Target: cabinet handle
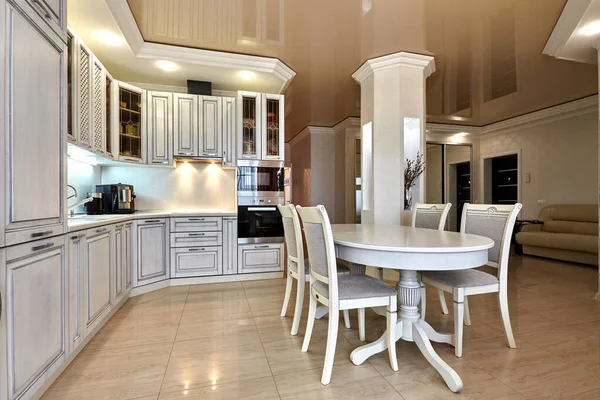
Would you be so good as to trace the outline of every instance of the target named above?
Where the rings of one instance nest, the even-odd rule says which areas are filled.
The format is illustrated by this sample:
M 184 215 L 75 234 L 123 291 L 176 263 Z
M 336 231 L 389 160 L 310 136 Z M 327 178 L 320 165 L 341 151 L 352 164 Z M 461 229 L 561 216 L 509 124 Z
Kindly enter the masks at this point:
M 96 233 L 102 233 L 108 231 L 108 228 L 98 228 L 100 229 L 96 229 Z
M 51 19 L 51 15 L 47 9 L 40 0 L 33 0 L 33 2 L 39 6 L 42 10 L 44 12 L 45 16 L 47 19 Z
M 115 228 L 122 228 L 123 226 L 123 224 L 118 224 L 120 225 L 115 225 Z
M 217 153 L 210 153 L 205 152 L 202 154 L 206 155 L 211 156 L 217 156 Z
M 205 218 L 188 218 L 188 221 L 205 221 Z
M 32 238 L 36 238 L 40 237 L 47 236 L 53 233 L 53 231 L 52 230 L 48 230 L 48 231 L 32 233 L 31 236 Z
M 49 248 L 53 246 L 54 246 L 54 242 L 51 242 L 46 244 L 32 247 L 32 251 L 37 251 Z
M 199 251 L 203 251 L 206 249 L 204 248 L 189 248 L 188 251 L 192 252 Z
M 161 221 L 159 220 L 146 220 L 143 222 L 148 223 L 157 223 Z
M 260 246 L 254 246 L 255 249 L 267 248 L 271 248 L 270 247 L 269 245 L 262 245 Z
M 168 164 L 168 161 L 152 161 L 153 164 Z
M 204 233 L 191 233 L 189 234 L 187 235 L 192 237 L 195 236 L 203 236 L 206 234 Z
M 127 158 L 123 158 L 124 161 L 128 161 L 138 163 L 140 163 L 140 160 L 139 159 Z
M 178 152 L 179 155 L 182 155 L 191 156 L 195 154 L 192 152 Z
M 71 236 L 71 239 L 74 240 L 79 239 L 85 236 L 85 234 L 79 234 L 77 235 Z

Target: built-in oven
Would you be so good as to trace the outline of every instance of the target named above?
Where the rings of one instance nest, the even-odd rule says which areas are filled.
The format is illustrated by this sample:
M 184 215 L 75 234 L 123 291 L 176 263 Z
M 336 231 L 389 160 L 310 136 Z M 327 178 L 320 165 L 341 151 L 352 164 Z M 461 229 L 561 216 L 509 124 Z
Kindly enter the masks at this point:
M 277 208 L 277 204 L 283 204 L 283 197 L 257 197 L 255 198 L 244 198 L 238 199 L 238 243 L 242 244 L 253 243 L 275 243 L 284 241 L 284 234 L 281 214 L 279 212 Z
M 253 199 L 254 198 L 271 198 L 284 196 L 284 163 L 280 161 L 244 160 L 238 160 L 237 193 L 238 199 L 243 198 Z

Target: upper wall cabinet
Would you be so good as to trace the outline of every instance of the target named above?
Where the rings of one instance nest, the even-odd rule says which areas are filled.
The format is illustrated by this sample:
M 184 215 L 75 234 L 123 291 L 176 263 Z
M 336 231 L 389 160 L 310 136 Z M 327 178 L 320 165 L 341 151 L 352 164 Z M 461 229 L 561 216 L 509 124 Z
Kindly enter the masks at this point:
M 145 163 L 146 157 L 146 138 L 144 133 L 145 117 L 145 90 L 125 83 L 120 81 L 115 81 L 113 93 L 113 109 L 118 117 L 114 117 L 117 125 L 115 130 L 117 139 L 117 150 L 118 160 L 123 161 L 137 163 Z
M 66 0 L 26 0 L 31 7 L 60 38 L 65 42 L 67 38 L 67 27 Z M 16 1 L 18 3 L 23 1 Z
M 174 153 L 178 156 L 198 156 L 198 116 L 199 112 L 198 105 L 198 100 L 200 96 L 188 94 L 173 93 L 173 131 Z
M 263 142 L 262 149 L 262 159 L 269 160 L 284 160 L 284 96 L 276 94 L 262 94 L 262 116 L 263 120 L 261 125 L 263 129 L 262 138 Z
M 236 98 L 224 97 L 222 100 L 222 134 L 223 152 L 222 167 L 234 167 L 237 165 L 236 144 Z
M 65 225 L 66 131 L 67 45 L 30 6 L 22 1 L 19 9 L 8 2 L 1 2 L 0 19 L 5 22 L 0 25 L 0 41 L 6 45 L 0 46 L 0 58 L 4 61 L 0 67 L 3 83 L 0 87 L 0 95 L 4 104 L 0 111 L 0 120 L 5 121 L 0 132 L 0 153 L 4 161 L 0 165 L 0 180 L 4 194 L 0 198 L 0 246 L 10 245 L 64 233 Z
M 222 141 L 221 98 L 213 96 L 201 96 L 200 99 L 200 142 L 199 155 L 203 157 L 212 158 L 221 158 Z
M 248 92 L 238 92 L 238 128 L 239 132 L 238 147 L 238 159 L 284 160 L 284 95 L 264 94 Z
M 94 55 L 81 39 L 77 39 L 76 51 L 77 79 L 76 85 L 77 89 L 77 124 L 75 136 L 77 144 L 83 147 L 92 150 L 94 142 L 94 137 L 92 125 L 93 113 L 92 109 L 93 87 L 92 73 L 94 62 Z
M 172 93 L 148 91 L 147 94 L 147 130 L 148 152 L 148 164 L 173 165 L 173 147 L 172 143 L 173 129 L 173 97 Z

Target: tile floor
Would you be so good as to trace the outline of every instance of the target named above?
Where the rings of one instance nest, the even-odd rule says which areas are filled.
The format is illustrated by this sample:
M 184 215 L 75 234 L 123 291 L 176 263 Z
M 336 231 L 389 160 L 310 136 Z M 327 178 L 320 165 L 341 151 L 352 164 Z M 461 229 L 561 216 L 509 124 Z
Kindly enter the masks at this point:
M 141 400 L 186 399 L 444 399 L 448 398 L 489 399 L 600 399 L 600 303 L 593 299 L 597 288 L 597 269 L 535 258 L 513 256 L 510 265 L 509 291 L 512 322 L 518 348 L 510 349 L 506 346 L 496 300 L 492 294 L 471 298 L 472 326 L 465 329 L 464 358 L 456 358 L 450 345 L 434 344 L 435 349 L 462 377 L 466 389 L 459 395 L 451 393 L 412 343 L 398 342 L 397 347 L 400 370 L 396 373 L 390 369 L 386 352 L 373 357 L 361 366 L 354 366 L 349 360 L 349 353 L 359 344 L 355 311 L 351 313 L 353 327 L 349 330 L 341 324 L 331 385 L 325 387 L 320 384 L 327 330 L 327 318 L 317 321 L 308 353 L 300 353 L 305 327 L 308 301 L 305 301 L 304 317 L 298 337 L 290 336 L 292 301 L 286 319 L 279 316 L 284 290 L 284 280 L 275 280 L 169 288 L 130 299 L 95 337 L 47 392 L 43 399 L 137 399 Z M 427 321 L 440 331 L 452 330 L 452 316 L 443 316 L 434 291 L 429 289 Z M 375 340 L 384 332 L 385 320 L 369 311 L 367 322 L 367 341 Z

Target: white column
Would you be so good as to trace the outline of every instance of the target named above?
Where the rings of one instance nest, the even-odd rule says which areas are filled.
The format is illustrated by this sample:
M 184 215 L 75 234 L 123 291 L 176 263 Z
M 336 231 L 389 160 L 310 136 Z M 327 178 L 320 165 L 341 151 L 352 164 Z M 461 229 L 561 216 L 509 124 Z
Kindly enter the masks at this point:
M 425 79 L 435 71 L 434 57 L 403 52 L 367 60 L 352 76 L 361 86 L 362 173 L 362 223 L 389 224 L 400 224 L 402 212 L 404 208 L 404 170 L 406 158 L 415 158 L 417 151 L 424 152 L 425 146 Z M 421 179 L 413 190 L 413 203 L 424 200 L 424 186 Z

